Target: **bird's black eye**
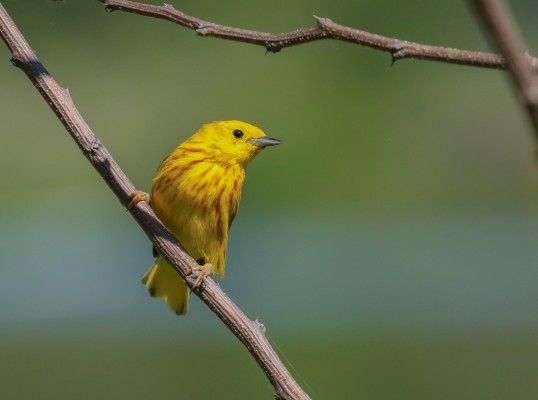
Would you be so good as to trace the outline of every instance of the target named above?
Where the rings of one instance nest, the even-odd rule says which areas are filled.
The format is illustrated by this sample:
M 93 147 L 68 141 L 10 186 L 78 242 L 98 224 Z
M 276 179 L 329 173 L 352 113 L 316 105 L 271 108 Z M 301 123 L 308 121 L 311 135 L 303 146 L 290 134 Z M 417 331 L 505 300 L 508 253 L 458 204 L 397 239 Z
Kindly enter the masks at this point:
M 238 139 L 242 137 L 243 137 L 244 134 L 242 130 L 237 129 L 233 131 L 233 133 L 234 137 Z

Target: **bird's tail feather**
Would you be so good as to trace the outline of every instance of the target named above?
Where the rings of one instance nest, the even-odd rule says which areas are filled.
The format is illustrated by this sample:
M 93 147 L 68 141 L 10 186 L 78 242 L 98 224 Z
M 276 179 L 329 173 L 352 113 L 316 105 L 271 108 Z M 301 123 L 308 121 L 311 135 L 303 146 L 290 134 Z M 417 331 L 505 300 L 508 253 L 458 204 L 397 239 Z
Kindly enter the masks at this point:
M 189 295 L 189 289 L 178 273 L 161 257 L 159 256 L 154 263 L 142 278 L 142 282 L 148 289 L 151 296 L 162 298 L 178 316 L 186 313 L 188 309 Z

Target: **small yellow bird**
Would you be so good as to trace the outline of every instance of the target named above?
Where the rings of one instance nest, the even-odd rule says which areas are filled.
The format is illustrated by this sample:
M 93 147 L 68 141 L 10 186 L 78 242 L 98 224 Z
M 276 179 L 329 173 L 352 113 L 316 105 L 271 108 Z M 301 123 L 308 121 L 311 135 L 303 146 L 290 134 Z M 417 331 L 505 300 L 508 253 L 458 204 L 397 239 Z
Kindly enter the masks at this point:
M 225 271 L 226 251 L 228 232 L 238 208 L 242 185 L 245 178 L 245 169 L 249 162 L 265 147 L 280 144 L 280 140 L 266 136 L 262 130 L 245 122 L 232 120 L 215 122 L 204 125 L 192 136 L 176 148 L 169 156 L 164 159 L 153 182 L 151 196 L 141 192 L 134 192 L 130 207 L 142 200 L 148 200 L 155 213 L 163 223 L 175 236 L 187 252 L 201 266 L 196 269 L 201 272 L 195 284 L 196 287 L 211 273 L 218 273 L 222 278 Z M 173 311 L 180 316 L 188 311 L 189 289 L 177 272 L 160 256 L 153 251 L 157 259 L 142 279 L 152 296 L 163 298 Z

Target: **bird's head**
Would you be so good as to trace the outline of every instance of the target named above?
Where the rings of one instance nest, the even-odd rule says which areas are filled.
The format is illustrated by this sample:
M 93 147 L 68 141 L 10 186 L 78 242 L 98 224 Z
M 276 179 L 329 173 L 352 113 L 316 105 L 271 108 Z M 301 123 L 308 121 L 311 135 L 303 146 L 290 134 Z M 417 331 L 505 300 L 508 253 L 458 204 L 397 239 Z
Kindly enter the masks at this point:
M 245 122 L 234 120 L 227 121 L 219 121 L 206 124 L 202 126 L 198 132 L 189 139 L 189 142 L 195 142 L 199 145 L 202 145 L 208 157 L 220 163 L 227 164 L 238 164 L 244 167 L 265 147 L 281 144 L 280 140 L 266 136 L 264 132 L 258 128 Z

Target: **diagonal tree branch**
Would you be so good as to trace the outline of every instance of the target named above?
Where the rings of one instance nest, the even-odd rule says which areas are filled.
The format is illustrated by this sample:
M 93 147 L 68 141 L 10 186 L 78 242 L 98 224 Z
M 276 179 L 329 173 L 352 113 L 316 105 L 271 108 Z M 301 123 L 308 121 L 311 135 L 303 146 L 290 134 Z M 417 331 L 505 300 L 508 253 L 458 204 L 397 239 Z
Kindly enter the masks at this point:
M 0 2 L 0 35 L 12 53 L 12 62 L 24 72 L 36 87 L 69 132 L 84 154 L 116 195 L 124 206 L 129 202 L 129 196 L 135 191 L 135 187 L 114 160 L 108 151 L 88 126 L 76 108 L 67 90 L 59 86 L 39 60 Z M 257 321 L 250 320 L 220 288 L 212 279 L 208 278 L 202 287 L 193 291 L 224 323 L 245 346 L 256 360 L 276 390 L 276 398 L 305 400 L 310 398 L 296 382 L 273 350 L 265 336 L 265 327 Z M 160 253 L 178 272 L 191 288 L 196 277 L 191 271 L 197 264 L 183 249 L 179 243 L 157 218 L 148 204 L 142 202 L 129 211 L 148 236 Z
M 475 5 L 486 26 L 489 31 L 494 42 L 504 56 L 519 95 L 527 110 L 534 128 L 534 133 L 538 140 L 538 80 L 534 68 L 533 60 L 529 57 L 526 47 L 511 16 L 508 8 L 503 0 L 474 0 Z
M 338 24 L 326 18 L 315 17 L 317 21 L 317 26 L 297 30 L 286 33 L 267 33 L 225 26 L 206 21 L 186 14 L 174 8 L 170 5 L 158 6 L 140 3 L 127 0 L 98 0 L 105 4 L 105 10 L 109 12 L 118 10 L 168 20 L 195 31 L 202 36 L 208 36 L 237 41 L 263 46 L 269 52 L 278 52 L 284 48 L 324 39 L 332 39 L 346 41 L 390 53 L 393 62 L 404 59 L 415 59 L 437 61 L 448 63 L 498 69 L 506 69 L 506 63 L 502 55 L 428 45 L 382 36 Z M 538 71 L 538 58 L 529 58 L 533 68 Z

